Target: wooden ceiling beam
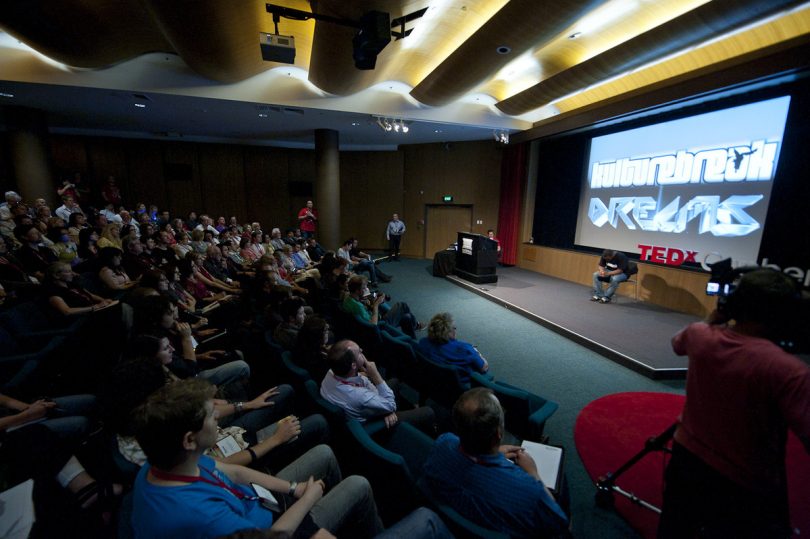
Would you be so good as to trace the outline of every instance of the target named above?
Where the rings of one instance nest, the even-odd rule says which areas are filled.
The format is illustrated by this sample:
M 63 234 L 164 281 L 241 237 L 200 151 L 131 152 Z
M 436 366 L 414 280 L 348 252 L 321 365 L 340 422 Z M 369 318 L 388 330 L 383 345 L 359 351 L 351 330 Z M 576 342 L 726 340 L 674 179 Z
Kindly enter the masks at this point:
M 779 11 L 802 4 L 803 0 L 770 0 L 766 3 L 759 0 L 714 0 L 623 43 L 607 51 L 548 78 L 533 86 L 496 104 L 498 109 L 509 115 L 520 115 L 548 104 L 561 97 L 574 93 L 606 79 L 616 76 L 768 16 Z
M 453 101 L 483 82 L 524 52 L 548 42 L 590 11 L 603 4 L 606 0 L 561 0 L 554 2 L 544 2 L 539 7 L 537 0 L 511 0 L 412 90 L 411 95 L 420 102 L 433 106 L 441 106 Z M 501 46 L 508 46 L 512 51 L 508 54 L 499 54 L 496 49 Z
M 97 0 L 93 2 L 82 0 L 5 0 L 0 11 L 0 26 L 8 33 L 47 57 L 72 67 L 101 69 L 148 52 L 174 52 L 172 48 L 139 0 Z
M 510 143 L 521 143 L 594 125 L 600 122 L 669 103 L 783 73 L 810 70 L 810 35 L 805 35 L 761 49 L 643 88 L 563 114 L 538 122 L 531 129 L 510 135 Z

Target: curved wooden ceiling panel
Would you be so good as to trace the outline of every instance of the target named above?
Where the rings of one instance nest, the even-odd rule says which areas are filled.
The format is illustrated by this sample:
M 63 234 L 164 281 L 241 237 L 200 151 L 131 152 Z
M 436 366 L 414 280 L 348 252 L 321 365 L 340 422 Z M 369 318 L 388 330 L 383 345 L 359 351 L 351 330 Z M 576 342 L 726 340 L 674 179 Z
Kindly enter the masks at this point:
M 497 108 L 506 114 L 520 115 L 548 104 L 559 98 L 583 89 L 594 84 L 629 71 L 661 58 L 749 23 L 763 18 L 770 14 L 803 3 L 799 0 L 773 0 L 766 2 L 755 0 L 715 0 L 625 42 L 620 45 L 542 81 L 536 85 L 498 103 Z
M 80 0 L 5 0 L 0 11 L 0 24 L 7 32 L 48 57 L 70 66 L 84 68 L 102 68 L 150 52 L 174 52 L 171 47 L 140 2 L 136 0 L 99 0 L 92 2 Z
M 512 0 L 495 14 L 490 20 L 415 87 L 410 94 L 416 99 L 431 106 L 441 106 L 458 98 L 491 76 L 522 53 L 553 38 L 589 11 L 602 4 L 606 0 L 569 0 L 543 3 L 541 7 L 536 0 Z M 502 45 L 511 48 L 511 54 L 500 54 L 495 50 Z
M 146 5 L 158 25 L 175 50 L 192 69 L 205 77 L 222 82 L 234 82 L 245 79 L 271 67 L 262 60 L 258 43 L 262 17 L 271 18 L 264 10 L 264 4 L 256 2 L 242 2 L 237 10 L 233 3 L 219 0 L 145 0 Z

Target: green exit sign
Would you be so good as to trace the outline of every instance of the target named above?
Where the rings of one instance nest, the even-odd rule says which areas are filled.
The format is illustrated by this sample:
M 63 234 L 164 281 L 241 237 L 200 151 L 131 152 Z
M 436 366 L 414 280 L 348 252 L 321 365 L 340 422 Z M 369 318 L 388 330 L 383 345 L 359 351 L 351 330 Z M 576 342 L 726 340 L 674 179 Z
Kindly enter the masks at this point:
M 443 198 L 443 202 L 448 203 L 453 202 L 453 196 L 451 195 L 444 195 Z

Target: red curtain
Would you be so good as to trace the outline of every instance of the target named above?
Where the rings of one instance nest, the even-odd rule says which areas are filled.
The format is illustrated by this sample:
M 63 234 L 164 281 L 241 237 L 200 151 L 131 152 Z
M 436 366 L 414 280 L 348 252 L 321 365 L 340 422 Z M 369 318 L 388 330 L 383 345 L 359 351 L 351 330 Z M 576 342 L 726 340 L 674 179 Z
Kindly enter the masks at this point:
M 523 184 L 526 177 L 526 160 L 528 153 L 528 143 L 507 146 L 504 151 L 502 161 L 498 226 L 496 232 L 501 248 L 501 262 L 505 264 L 514 265 L 517 261 L 520 213 Z

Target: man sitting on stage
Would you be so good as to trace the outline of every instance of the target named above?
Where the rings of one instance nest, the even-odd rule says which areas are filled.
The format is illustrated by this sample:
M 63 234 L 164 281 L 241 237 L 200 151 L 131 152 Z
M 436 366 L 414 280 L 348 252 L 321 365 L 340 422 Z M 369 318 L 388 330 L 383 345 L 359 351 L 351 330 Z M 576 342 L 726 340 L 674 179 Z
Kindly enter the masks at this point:
M 759 269 L 743 275 L 736 289 L 707 321 L 690 324 L 672 339 L 673 351 L 689 358 L 685 405 L 675 432 L 671 459 L 666 471 L 663 511 L 658 532 L 658 538 L 708 537 L 763 538 L 786 538 L 792 535 L 788 511 L 785 461 L 787 430 L 793 430 L 810 454 L 810 367 L 772 342 L 784 334 L 785 328 L 794 325 L 799 309 L 797 286 L 786 274 L 769 269 Z
M 598 269 L 593 275 L 593 293 L 591 301 L 597 301 L 605 304 L 610 302 L 613 295 L 620 284 L 629 278 L 629 265 L 627 257 L 624 253 L 607 249 L 603 252 L 598 264 Z M 610 283 L 606 291 L 603 290 L 603 283 Z
M 424 476 L 431 490 L 439 501 L 449 505 L 464 517 L 486 528 L 507 534 L 511 537 L 550 537 L 565 536 L 567 532 L 568 518 L 541 480 L 535 463 L 530 455 L 517 446 L 500 445 L 504 432 L 504 412 L 497 398 L 488 388 L 475 388 L 464 393 L 453 406 L 453 417 L 457 434 L 447 433 L 438 438 L 424 466 Z

